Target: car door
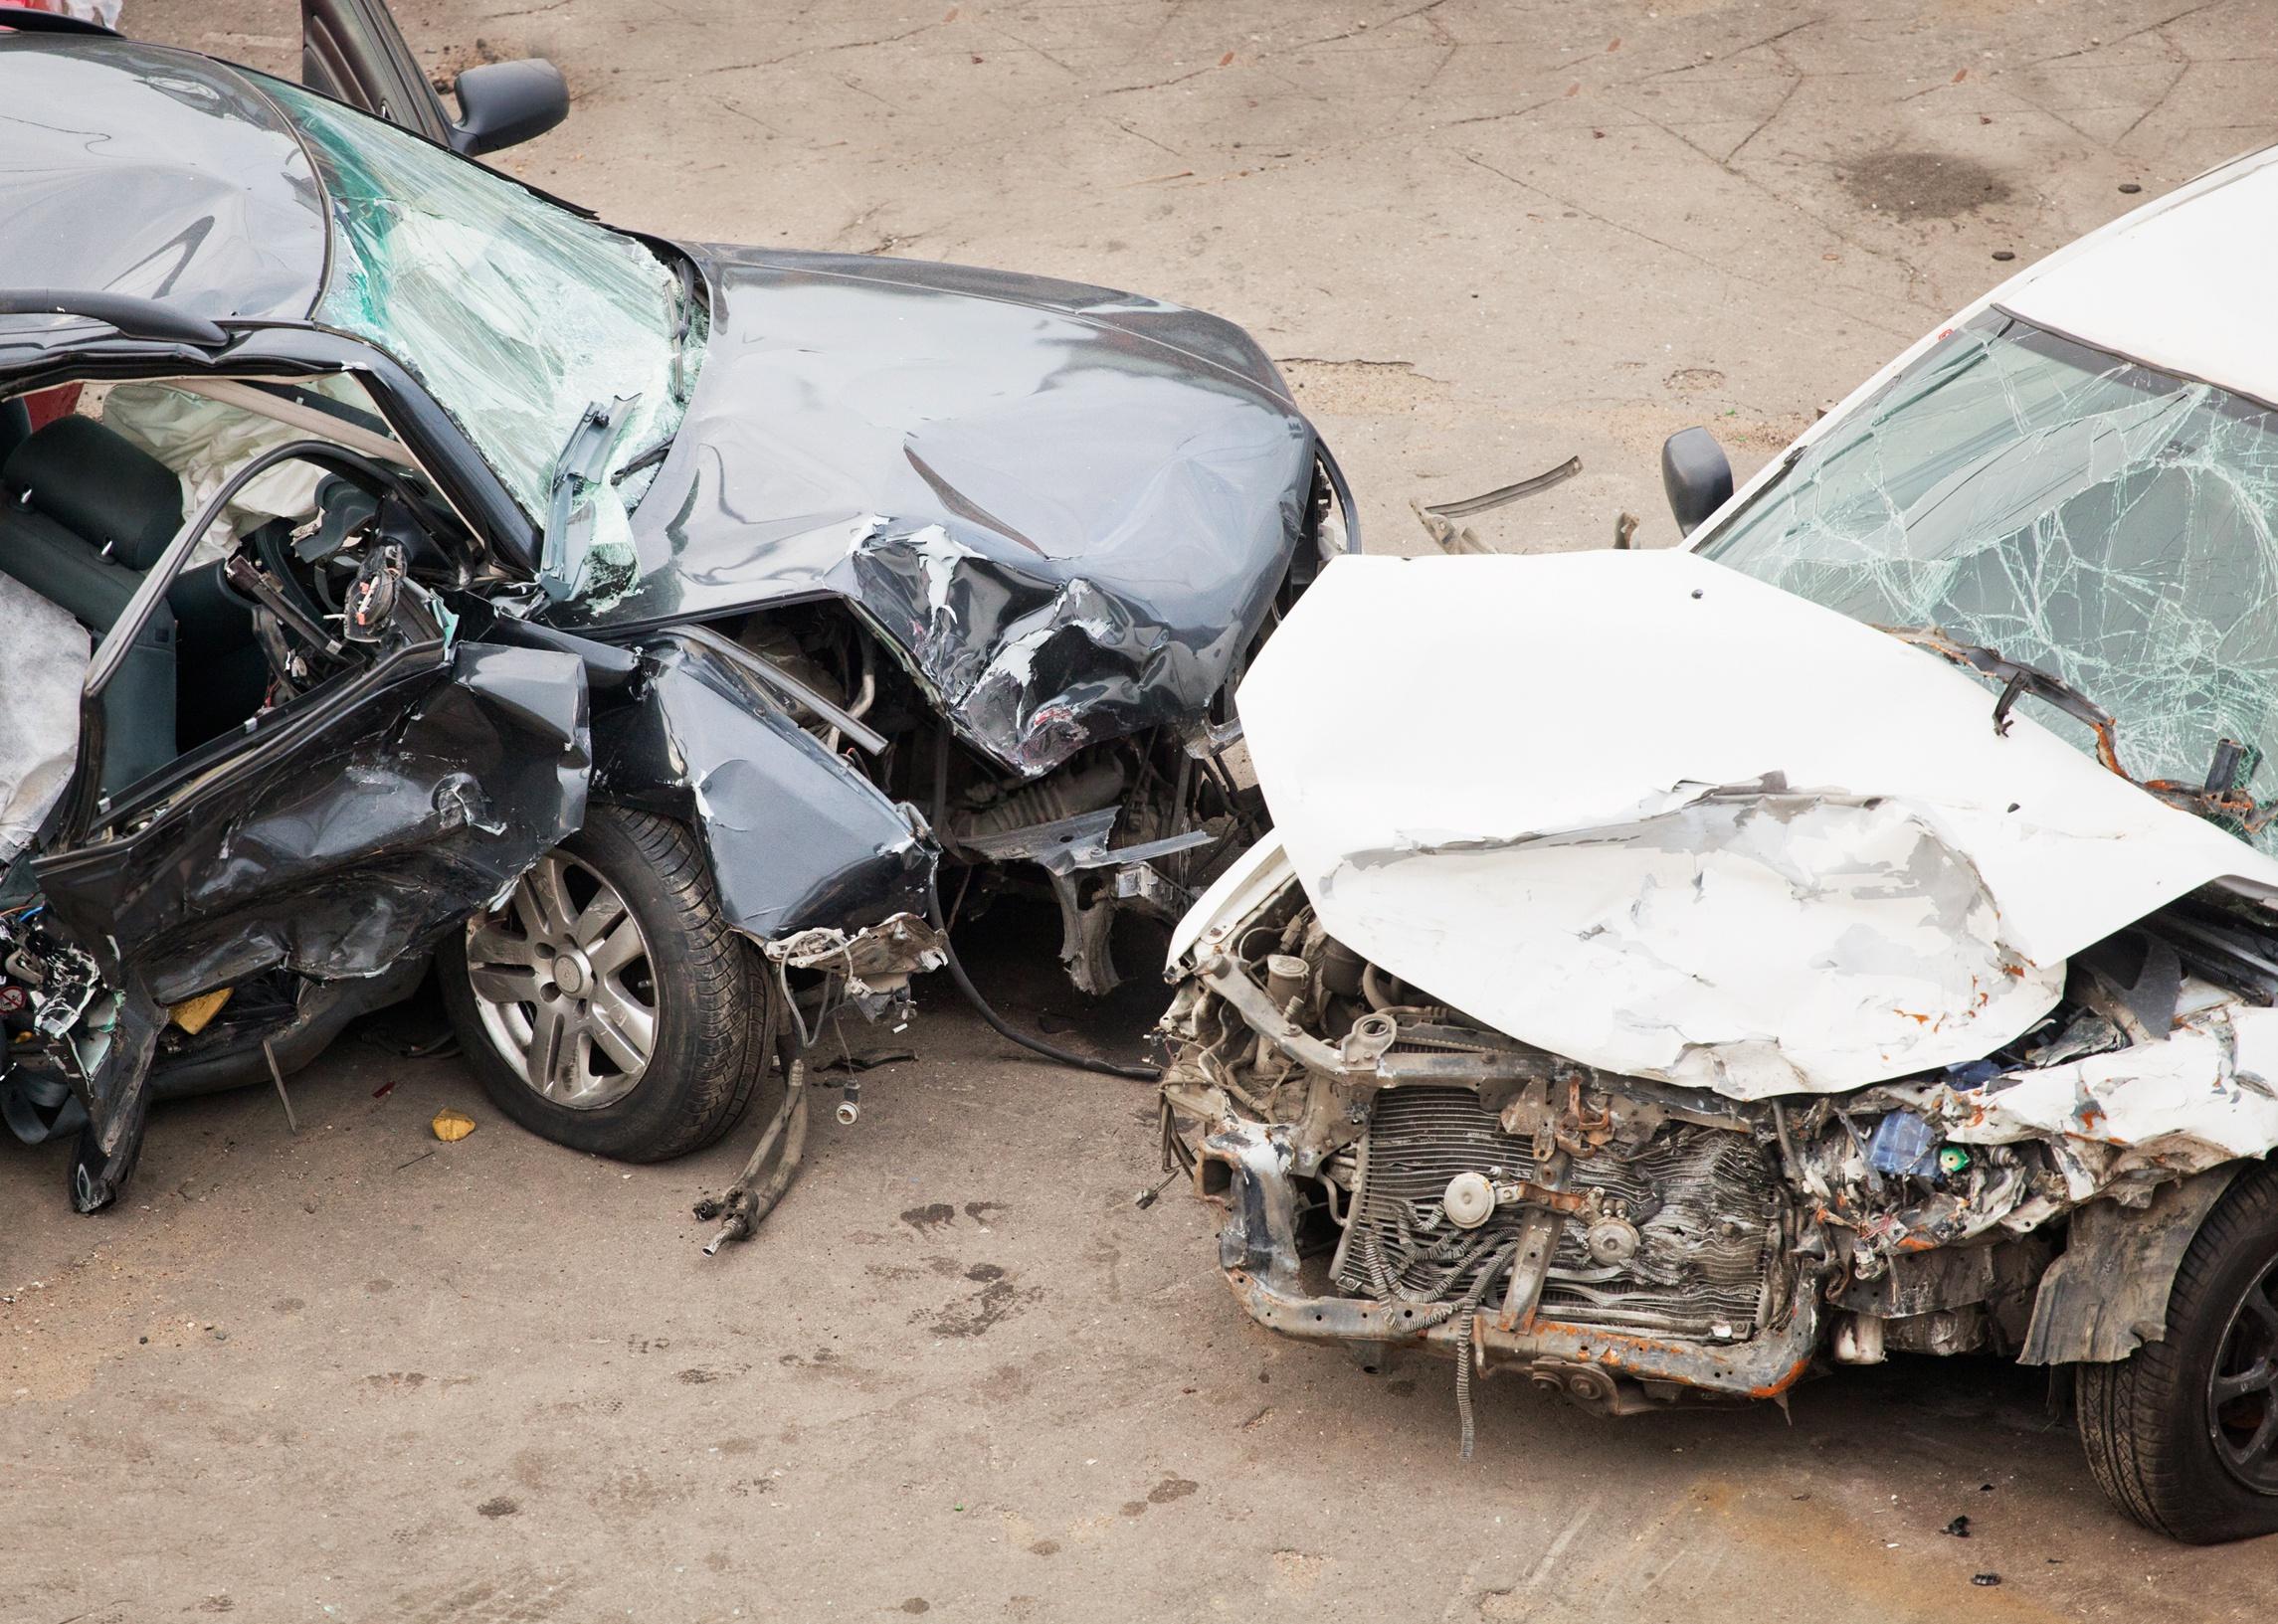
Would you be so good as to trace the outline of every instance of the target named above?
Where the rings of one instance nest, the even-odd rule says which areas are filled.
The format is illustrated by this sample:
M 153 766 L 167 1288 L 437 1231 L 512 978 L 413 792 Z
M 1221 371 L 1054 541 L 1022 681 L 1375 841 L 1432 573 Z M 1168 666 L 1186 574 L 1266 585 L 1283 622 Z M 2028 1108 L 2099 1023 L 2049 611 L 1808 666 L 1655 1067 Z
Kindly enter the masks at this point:
M 444 144 L 450 144 L 453 126 L 438 93 L 430 85 L 384 0 L 302 0 L 302 81 L 311 88 Z
M 302 80 L 309 87 L 470 156 L 525 141 L 560 122 L 568 110 L 567 89 L 557 69 L 541 59 L 482 63 L 461 72 L 455 83 L 460 111 L 455 118 L 426 76 L 384 0 L 302 0 Z
M 374 975 L 430 948 L 442 932 L 487 902 L 583 822 L 590 751 L 585 665 L 575 654 L 434 637 L 407 642 L 191 753 L 109 802 L 81 800 L 32 866 L 49 911 L 99 979 L 105 1000 L 70 1039 L 95 1154 L 82 1156 L 80 1205 L 103 1205 L 130 1170 L 139 1136 L 147 1066 L 171 1005 L 275 968 L 321 980 Z M 89 673 L 86 716 L 98 714 L 108 665 L 100 648 Z

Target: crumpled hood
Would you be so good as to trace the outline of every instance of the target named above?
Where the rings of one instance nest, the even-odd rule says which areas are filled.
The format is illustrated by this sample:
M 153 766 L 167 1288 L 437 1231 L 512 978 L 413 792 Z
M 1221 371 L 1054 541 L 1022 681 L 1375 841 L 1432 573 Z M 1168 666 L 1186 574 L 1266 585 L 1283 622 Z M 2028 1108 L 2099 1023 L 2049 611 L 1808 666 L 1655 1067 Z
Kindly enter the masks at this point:
M 714 615 L 773 602 L 835 595 L 852 603 L 927 686 L 965 739 L 1022 773 L 1042 773 L 1089 742 L 1197 714 L 1211 699 L 1263 616 L 1299 532 L 1312 475 L 1314 439 L 1264 354 L 1237 327 L 1188 309 L 1042 278 L 864 257 L 706 250 L 716 304 L 702 371 L 675 448 L 635 517 L 639 576 L 629 593 L 605 605 L 568 605 L 563 624 L 624 627 Z
M 1519 1039 L 1608 1070 L 1747 1097 L 1853 1088 L 1981 1057 L 2024 1031 L 2057 1001 L 2068 956 L 2210 881 L 2278 897 L 2278 862 L 2115 776 L 2020 711 L 1997 736 L 1990 690 L 1930 652 L 1687 553 L 1607 553 L 1551 556 L 1337 560 L 1278 631 L 1238 694 L 1251 755 L 1290 864 L 1332 935 L 1415 987 Z

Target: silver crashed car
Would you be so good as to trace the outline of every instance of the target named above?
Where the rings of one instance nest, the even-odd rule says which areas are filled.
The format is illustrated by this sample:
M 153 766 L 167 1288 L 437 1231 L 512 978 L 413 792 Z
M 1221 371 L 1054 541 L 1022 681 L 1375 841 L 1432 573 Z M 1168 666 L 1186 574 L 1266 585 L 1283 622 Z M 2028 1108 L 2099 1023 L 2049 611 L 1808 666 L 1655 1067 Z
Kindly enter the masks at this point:
M 2223 167 L 2034 266 L 1913 346 L 1736 493 L 1722 455 L 1698 429 L 1672 439 L 1662 468 L 1687 544 L 1677 551 L 1336 561 L 1286 622 L 1238 694 L 1255 770 L 1276 827 L 1198 902 L 1173 943 L 1165 1137 L 1224 1215 L 1219 1264 L 1246 1312 L 1285 1335 L 1347 1345 L 1372 1366 L 1403 1346 L 1455 1356 L 1467 1451 L 1471 1374 L 1509 1367 L 1603 1415 L 1695 1399 L 1775 1398 L 1815 1368 L 1909 1353 L 1994 1353 L 2068 1376 L 2093 1475 L 2127 1514 L 2182 1540 L 2216 1541 L 2278 1529 L 2278 337 L 2262 275 L 2278 235 L 2278 148 Z

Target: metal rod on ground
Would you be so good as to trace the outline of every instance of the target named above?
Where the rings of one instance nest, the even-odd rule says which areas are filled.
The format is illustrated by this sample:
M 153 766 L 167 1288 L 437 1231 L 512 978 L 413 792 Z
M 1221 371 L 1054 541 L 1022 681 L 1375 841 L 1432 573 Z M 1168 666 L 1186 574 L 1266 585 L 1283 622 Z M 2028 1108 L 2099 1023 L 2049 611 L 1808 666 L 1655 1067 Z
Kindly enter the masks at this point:
M 286 1116 L 289 1132 L 297 1135 L 296 1119 L 290 1104 L 282 1070 L 276 1057 L 271 1040 L 264 1037 L 262 1047 L 276 1091 Z

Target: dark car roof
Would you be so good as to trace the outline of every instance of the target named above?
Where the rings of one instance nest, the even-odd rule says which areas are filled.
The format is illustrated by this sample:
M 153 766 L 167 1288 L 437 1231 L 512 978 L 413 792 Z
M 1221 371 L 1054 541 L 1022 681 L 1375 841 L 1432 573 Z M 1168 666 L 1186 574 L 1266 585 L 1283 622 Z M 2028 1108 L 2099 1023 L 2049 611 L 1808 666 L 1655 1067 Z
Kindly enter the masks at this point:
M 321 189 L 297 138 L 246 74 L 204 56 L 127 41 L 36 34 L 0 34 L 0 289 L 72 289 L 136 295 L 211 319 L 301 321 L 318 297 L 325 267 L 327 226 Z M 80 322 L 58 328 L 54 316 L 0 316 L 0 336 L 25 337 L 24 328 L 78 334 Z

